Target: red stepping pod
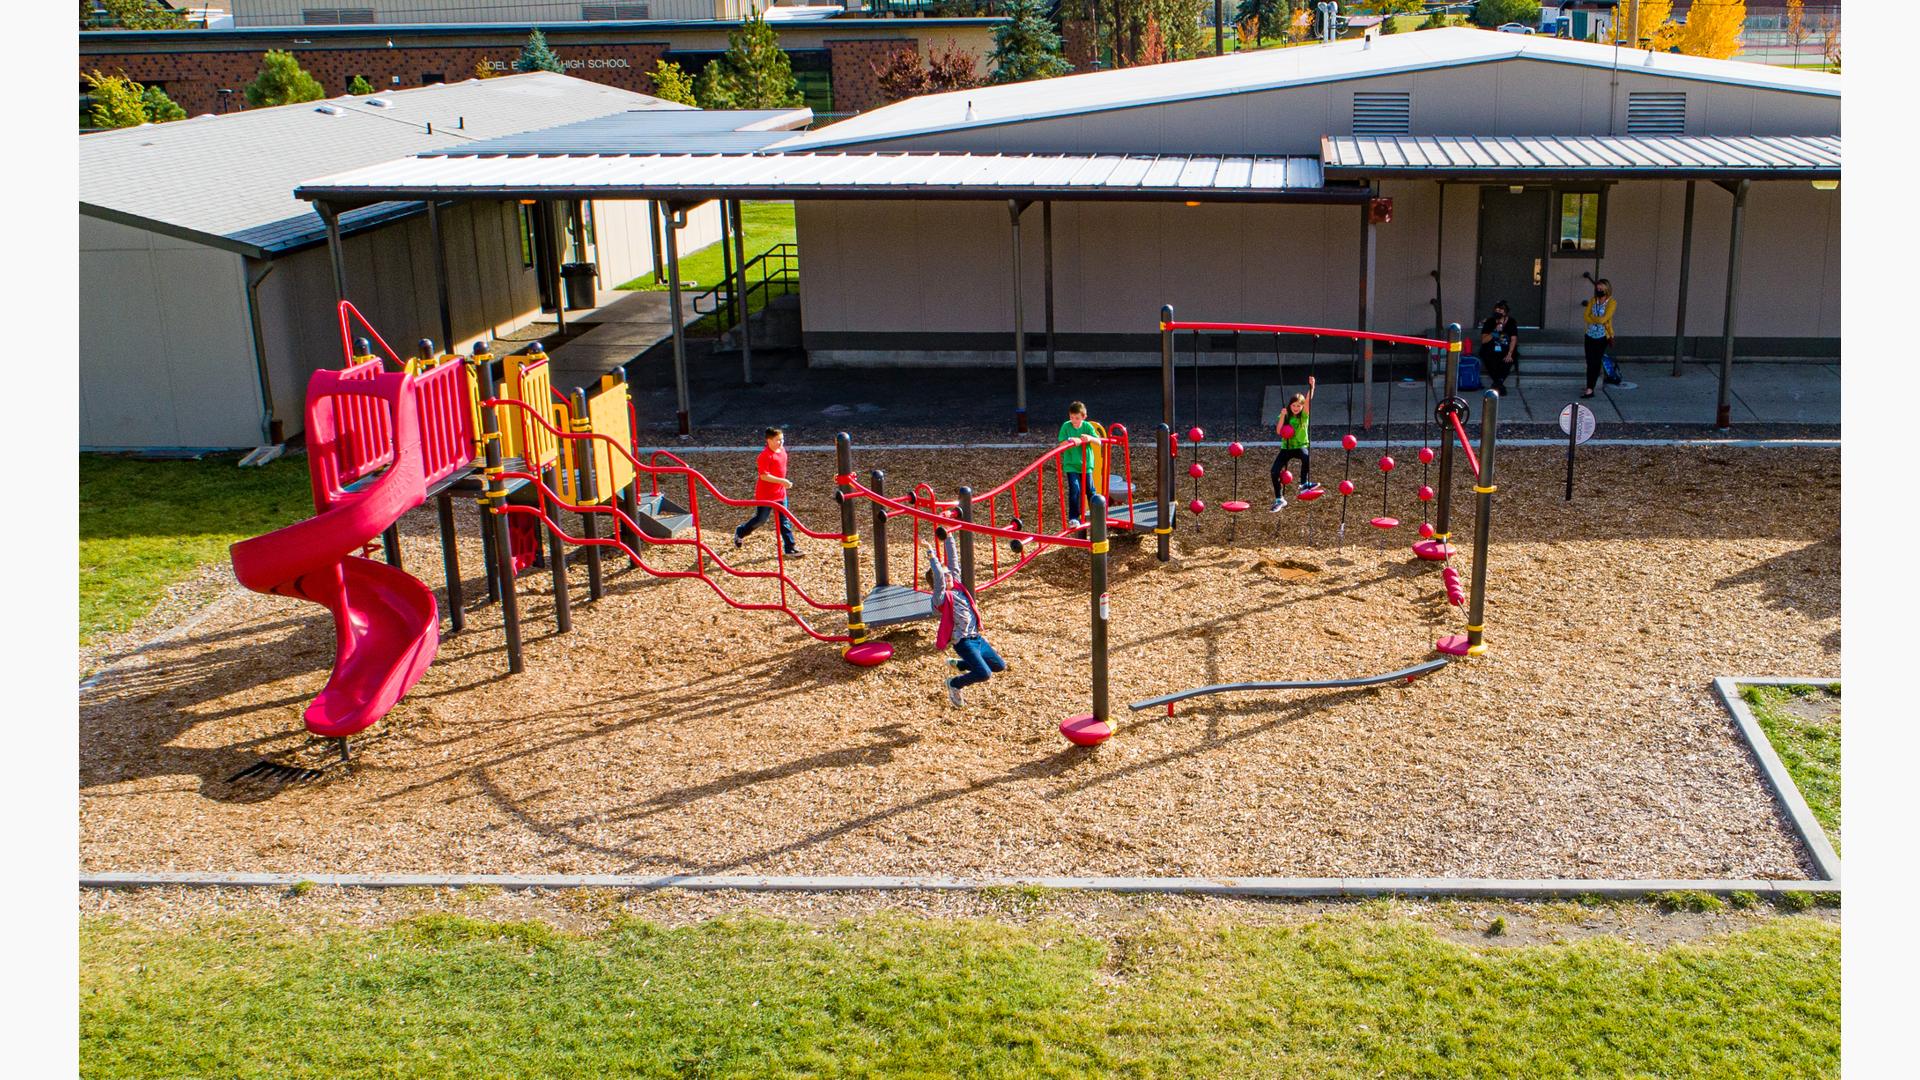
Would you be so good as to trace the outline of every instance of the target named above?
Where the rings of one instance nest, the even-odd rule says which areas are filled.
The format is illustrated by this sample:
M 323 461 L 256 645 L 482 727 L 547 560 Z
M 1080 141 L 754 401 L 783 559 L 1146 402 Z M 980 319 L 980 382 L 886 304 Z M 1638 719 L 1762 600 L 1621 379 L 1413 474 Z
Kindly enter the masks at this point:
M 1313 501 L 1321 497 L 1325 493 L 1325 489 L 1321 488 L 1314 488 L 1301 491 L 1297 493 L 1297 498 L 1302 501 L 1309 502 Z
M 848 646 L 843 652 L 843 658 L 849 663 L 863 667 L 875 667 L 891 658 L 894 650 L 891 643 L 879 641 L 869 641 Z
M 1398 527 L 1400 523 L 1399 519 L 1389 516 L 1378 516 L 1371 519 L 1370 523 L 1373 527 L 1384 530 L 1390 529 Z
M 1221 509 L 1229 513 L 1237 513 L 1242 512 L 1250 508 L 1250 503 L 1239 500 L 1226 500 L 1221 503 Z
M 1062 735 L 1072 744 L 1078 746 L 1095 746 L 1111 738 L 1115 731 L 1114 725 L 1109 721 L 1096 720 L 1091 713 L 1076 715 L 1061 722 L 1059 729 Z

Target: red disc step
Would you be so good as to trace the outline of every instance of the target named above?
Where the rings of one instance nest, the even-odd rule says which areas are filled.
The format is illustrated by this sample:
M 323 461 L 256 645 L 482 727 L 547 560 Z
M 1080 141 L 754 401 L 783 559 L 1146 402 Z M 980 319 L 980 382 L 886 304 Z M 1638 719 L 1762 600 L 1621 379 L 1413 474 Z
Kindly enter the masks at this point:
M 1320 498 L 1326 491 L 1322 488 L 1305 489 L 1298 492 L 1296 497 L 1301 501 L 1310 502 Z
M 1453 634 L 1439 639 L 1435 644 L 1436 651 L 1453 656 L 1470 656 L 1470 638 L 1465 634 Z
M 1378 516 L 1371 519 L 1371 525 L 1378 529 L 1386 530 L 1398 527 L 1400 523 L 1399 519 L 1388 516 Z
M 1230 513 L 1237 513 L 1245 511 L 1251 507 L 1249 502 L 1238 500 L 1229 500 L 1221 502 L 1221 509 Z
M 848 646 L 843 652 L 843 658 L 854 665 L 864 667 L 874 667 L 890 659 L 893 654 L 893 647 L 890 643 L 882 641 L 869 641 Z
M 1091 713 L 1075 715 L 1061 722 L 1059 729 L 1062 735 L 1071 743 L 1078 746 L 1093 746 L 1104 742 L 1114 734 L 1115 726 L 1109 721 L 1096 720 Z

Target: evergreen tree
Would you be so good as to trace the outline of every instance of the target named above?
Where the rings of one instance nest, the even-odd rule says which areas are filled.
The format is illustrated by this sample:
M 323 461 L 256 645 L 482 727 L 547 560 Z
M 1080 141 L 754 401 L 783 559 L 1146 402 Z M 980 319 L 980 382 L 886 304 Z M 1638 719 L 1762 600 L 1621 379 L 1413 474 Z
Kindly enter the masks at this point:
M 792 73 L 790 57 L 780 48 L 777 34 L 758 13 L 729 33 L 729 48 L 723 56 L 707 65 L 698 80 L 698 97 L 701 107 L 709 109 L 766 109 L 801 106 L 805 100 Z
M 698 105 L 695 81 L 677 62 L 659 61 L 652 73 L 653 96 L 669 101 L 689 105 Z
M 88 84 L 91 106 L 88 116 L 88 125 L 93 128 L 113 129 L 137 126 L 148 121 L 140 85 L 120 75 L 108 75 L 94 70 L 84 76 Z
M 300 66 L 294 55 L 290 51 L 270 50 L 265 54 L 260 71 L 254 82 L 245 87 L 243 93 L 248 104 L 253 107 L 266 107 L 321 99 L 326 95 L 320 83 Z
M 164 91 L 157 87 L 145 87 L 141 93 L 141 101 L 146 113 L 147 122 L 160 123 L 185 119 L 187 114 L 184 109 L 170 98 Z
M 346 92 L 351 96 L 364 96 L 374 94 L 376 90 L 372 83 L 363 76 L 357 74 L 351 79 Z
M 992 83 L 1011 83 L 1058 76 L 1072 70 L 1061 54 L 1062 42 L 1048 18 L 1041 0 L 1014 0 L 1006 12 L 1007 21 L 994 28 L 994 47 L 988 58 L 993 70 Z
M 102 5 L 113 25 L 128 30 L 153 30 L 184 29 L 187 25 L 184 15 L 154 0 L 102 0 Z
M 549 47 L 543 34 L 537 27 L 531 31 L 529 38 L 520 55 L 513 64 L 513 70 L 517 73 L 524 73 L 540 71 L 563 73 L 564 69 L 559 59 Z
M 1264 40 L 1275 36 L 1284 30 L 1292 6 L 1289 0 L 1240 0 L 1235 15 L 1237 24 L 1255 23 L 1257 27 L 1254 33 L 1254 40 Z

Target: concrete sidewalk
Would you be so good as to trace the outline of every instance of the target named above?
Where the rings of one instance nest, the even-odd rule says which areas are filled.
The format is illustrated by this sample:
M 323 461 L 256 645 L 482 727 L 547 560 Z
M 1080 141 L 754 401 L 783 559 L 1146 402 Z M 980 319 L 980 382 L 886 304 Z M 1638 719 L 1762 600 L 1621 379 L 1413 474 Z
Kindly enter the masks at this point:
M 633 291 L 609 294 L 601 293 L 601 298 L 614 297 L 608 303 L 571 321 L 592 327 L 549 352 L 552 384 L 563 393 L 574 388 L 594 385 L 603 374 L 668 341 L 671 333 L 669 294 L 663 291 Z M 683 324 L 691 324 L 695 317 L 691 291 L 682 291 Z

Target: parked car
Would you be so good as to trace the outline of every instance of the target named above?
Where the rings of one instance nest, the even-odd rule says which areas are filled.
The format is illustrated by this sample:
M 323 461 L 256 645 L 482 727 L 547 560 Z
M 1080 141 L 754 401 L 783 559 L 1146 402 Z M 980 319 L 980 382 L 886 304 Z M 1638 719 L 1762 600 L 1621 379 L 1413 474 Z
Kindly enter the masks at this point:
M 1511 22 L 1502 25 L 1497 28 L 1500 32 L 1524 34 L 1536 34 L 1535 29 L 1516 22 Z

